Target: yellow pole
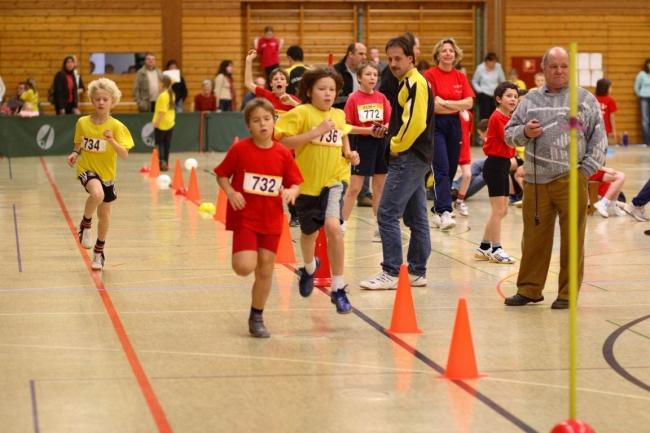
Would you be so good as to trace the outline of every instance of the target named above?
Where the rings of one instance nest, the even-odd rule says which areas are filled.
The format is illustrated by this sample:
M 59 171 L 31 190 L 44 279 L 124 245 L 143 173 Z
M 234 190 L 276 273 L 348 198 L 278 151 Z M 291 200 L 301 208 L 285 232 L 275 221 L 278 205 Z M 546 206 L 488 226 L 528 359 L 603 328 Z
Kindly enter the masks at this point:
M 577 310 L 578 256 L 578 172 L 577 168 L 578 156 L 577 131 L 577 79 L 578 75 L 577 64 L 577 43 L 573 42 L 570 45 L 569 89 L 570 93 L 569 100 L 570 124 L 569 165 L 569 281 L 570 306 L 569 319 L 570 320 L 569 339 L 569 419 L 576 420 L 576 389 L 577 385 L 576 378 L 577 352 Z

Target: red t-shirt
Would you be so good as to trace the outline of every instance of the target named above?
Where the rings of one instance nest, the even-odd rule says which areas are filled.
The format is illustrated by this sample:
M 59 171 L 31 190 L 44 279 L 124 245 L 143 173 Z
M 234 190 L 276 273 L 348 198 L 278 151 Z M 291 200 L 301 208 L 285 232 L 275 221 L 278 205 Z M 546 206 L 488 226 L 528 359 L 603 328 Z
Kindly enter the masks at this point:
M 606 130 L 609 135 L 612 131 L 611 114 L 617 112 L 617 107 L 614 99 L 609 96 L 596 96 L 596 100 L 597 99 L 601 108 Z
M 216 100 L 215 95 L 211 94 L 207 97 L 202 94 L 197 94 L 194 99 L 195 111 L 216 111 Z
M 515 156 L 516 150 L 505 143 L 505 127 L 511 117 L 506 115 L 497 109 L 492 114 L 489 119 L 487 132 L 485 142 L 483 146 L 483 150 L 486 155 L 507 158 L 511 158 Z
M 442 70 L 437 67 L 430 67 L 423 75 L 431 84 L 434 96 L 438 96 L 445 100 L 461 100 L 470 97 L 475 97 L 475 94 L 466 77 L 463 73 L 455 69 L 447 72 Z
M 274 37 L 268 39 L 263 37 L 258 40 L 256 49 L 258 54 L 261 56 L 260 61 L 262 67 L 267 67 L 280 64 L 279 55 L 279 41 Z
M 274 141 L 271 148 L 263 149 L 255 145 L 251 138 L 247 138 L 235 143 L 229 150 L 224 160 L 214 170 L 218 177 L 226 177 L 231 178 L 231 184 L 234 189 L 242 194 L 246 202 L 245 208 L 236 212 L 229 204 L 227 208 L 226 219 L 226 230 L 233 230 L 245 228 L 261 234 L 280 235 L 282 231 L 283 217 L 283 204 L 280 192 L 280 186 L 287 188 L 303 182 L 301 173 L 288 149 L 278 142 Z
M 255 89 L 255 95 L 266 99 L 271 102 L 271 103 L 279 114 L 289 111 L 296 107 L 284 103 L 271 91 L 258 86 Z M 301 101 L 294 95 L 288 95 L 294 100 L 300 103 Z
M 387 124 L 390 119 L 392 109 L 390 103 L 383 93 L 378 91 L 374 91 L 370 94 L 358 90 L 349 95 L 344 108 L 347 123 L 355 126 L 364 127 L 372 126 L 373 122 L 377 122 L 383 124 Z

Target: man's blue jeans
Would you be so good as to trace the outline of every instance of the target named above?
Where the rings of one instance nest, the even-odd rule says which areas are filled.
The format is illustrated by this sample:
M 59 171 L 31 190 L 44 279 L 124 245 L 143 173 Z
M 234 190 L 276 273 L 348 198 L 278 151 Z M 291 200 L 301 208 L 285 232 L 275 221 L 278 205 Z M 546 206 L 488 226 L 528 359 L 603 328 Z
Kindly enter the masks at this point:
M 377 216 L 383 251 L 383 258 L 382 267 L 385 272 L 393 276 L 398 276 L 403 259 L 400 223 L 400 218 L 403 218 L 405 225 L 410 228 L 411 232 L 407 257 L 409 268 L 409 273 L 420 276 L 426 276 L 426 264 L 431 251 L 430 236 L 424 180 L 425 175 L 429 168 L 428 164 L 419 158 L 412 152 L 408 152 L 391 158 Z
M 650 146 L 650 98 L 640 97 L 640 112 L 642 132 L 643 143 Z

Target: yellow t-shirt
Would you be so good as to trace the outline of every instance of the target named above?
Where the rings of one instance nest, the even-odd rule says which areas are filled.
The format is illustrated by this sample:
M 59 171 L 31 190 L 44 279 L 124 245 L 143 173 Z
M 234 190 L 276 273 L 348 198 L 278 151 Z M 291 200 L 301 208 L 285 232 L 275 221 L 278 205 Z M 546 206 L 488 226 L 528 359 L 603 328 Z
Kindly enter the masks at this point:
M 104 137 L 104 130 L 111 130 L 117 143 L 126 149 L 130 149 L 134 146 L 134 142 L 130 133 L 126 126 L 119 121 L 111 117 L 107 121 L 100 125 L 94 124 L 89 116 L 83 116 L 77 120 L 74 139 L 75 147 L 81 146 L 81 151 L 77 162 L 76 171 L 78 175 L 88 171 L 96 173 L 103 182 L 111 182 L 115 180 L 116 176 L 116 170 L 117 154 L 113 147 Z
M 350 176 L 350 164 L 343 156 L 342 151 L 343 139 L 352 129 L 351 125 L 346 124 L 344 111 L 333 107 L 328 111 L 322 111 L 310 104 L 303 104 L 280 116 L 276 124 L 275 138 L 279 140 L 284 137 L 298 135 L 309 131 L 317 127 L 326 119 L 333 119 L 337 128 L 316 139 L 296 149 L 296 162 L 302 173 L 304 181 L 300 188 L 301 194 L 316 196 L 320 195 L 322 189 L 342 181 L 349 182 Z
M 158 126 L 158 129 L 166 131 L 174 127 L 175 123 L 175 109 L 173 106 L 173 95 L 172 98 L 172 106 L 170 109 L 170 97 L 169 92 L 165 90 L 158 97 L 156 101 L 154 115 L 153 120 L 154 122 L 159 113 L 163 113 L 162 118 Z
M 31 89 L 28 89 L 21 94 L 20 97 L 21 100 L 26 103 L 29 103 L 32 110 L 34 111 L 38 111 L 39 107 L 38 106 L 39 98 L 38 93 Z

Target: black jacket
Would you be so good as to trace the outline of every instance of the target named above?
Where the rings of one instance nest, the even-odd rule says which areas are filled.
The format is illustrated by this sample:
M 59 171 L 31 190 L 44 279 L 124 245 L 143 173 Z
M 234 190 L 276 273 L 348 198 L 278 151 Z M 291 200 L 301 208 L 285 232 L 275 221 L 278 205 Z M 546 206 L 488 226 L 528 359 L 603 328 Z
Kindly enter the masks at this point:
M 54 76 L 53 89 L 53 102 L 57 113 L 68 105 L 68 97 L 69 93 L 68 82 L 66 78 L 67 73 L 61 70 Z M 74 74 L 71 74 L 73 86 L 72 93 L 73 97 L 72 108 L 78 108 L 78 99 L 77 86 Z
M 172 91 L 174 92 L 175 96 L 175 101 L 180 102 L 184 101 L 187 97 L 188 96 L 188 92 L 184 78 L 181 76 L 180 82 L 175 82 L 177 83 L 172 84 Z
M 353 91 L 353 80 L 354 78 L 349 71 L 344 61 L 341 61 L 333 66 L 336 71 L 340 74 L 343 79 L 343 86 L 339 93 L 333 106 L 337 108 L 343 109 L 347 101 L 348 97 Z

